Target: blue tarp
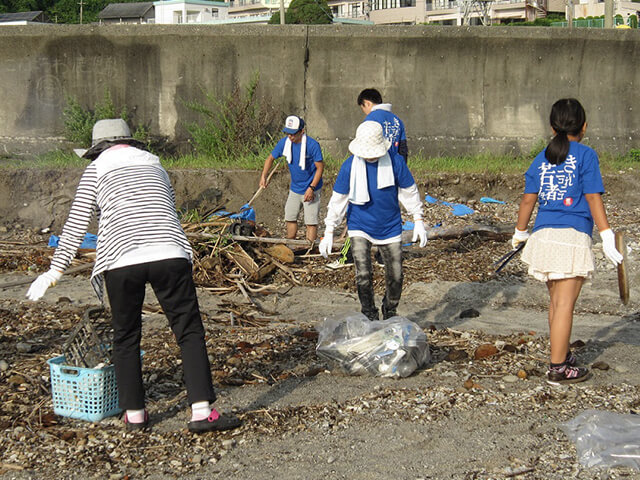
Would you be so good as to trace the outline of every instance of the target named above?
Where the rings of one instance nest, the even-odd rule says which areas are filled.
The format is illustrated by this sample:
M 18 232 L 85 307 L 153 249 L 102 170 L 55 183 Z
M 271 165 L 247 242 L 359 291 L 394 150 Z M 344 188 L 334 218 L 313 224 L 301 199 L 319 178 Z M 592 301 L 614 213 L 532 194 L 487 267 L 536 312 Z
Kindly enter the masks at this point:
M 84 239 L 79 248 L 82 249 L 91 249 L 95 250 L 97 245 L 97 235 L 92 234 L 87 232 L 85 235 Z M 51 235 L 48 242 L 48 247 L 57 247 L 59 242 L 59 237 L 55 235 Z
M 456 204 L 444 201 L 439 200 L 426 194 L 425 199 L 426 203 L 434 204 L 438 203 L 447 206 L 452 207 L 452 213 L 457 216 L 463 216 L 475 213 L 475 211 L 469 207 L 465 205 L 461 204 Z
M 490 203 L 505 204 L 505 202 L 488 197 L 481 197 L 480 200 L 481 202 L 486 203 Z

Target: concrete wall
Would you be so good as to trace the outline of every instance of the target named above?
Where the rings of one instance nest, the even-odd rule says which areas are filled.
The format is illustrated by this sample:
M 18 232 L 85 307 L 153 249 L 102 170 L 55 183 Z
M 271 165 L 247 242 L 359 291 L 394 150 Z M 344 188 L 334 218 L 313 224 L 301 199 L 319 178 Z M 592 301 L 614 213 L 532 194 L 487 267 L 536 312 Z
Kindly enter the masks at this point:
M 148 123 L 153 132 L 184 140 L 184 123 L 194 118 L 182 101 L 202 99 L 202 89 L 220 94 L 229 92 L 236 80 L 244 84 L 255 70 L 260 72 L 263 92 L 285 113 L 305 115 L 310 135 L 318 138 L 326 149 L 342 155 L 362 116 L 354 101 L 362 87 L 378 87 L 406 124 L 412 154 L 421 150 L 428 155 L 488 151 L 526 151 L 549 134 L 548 117 L 551 104 L 560 97 L 579 97 L 588 112 L 588 143 L 604 151 L 623 152 L 640 147 L 640 123 L 634 109 L 640 100 L 640 31 L 539 28 L 472 27 L 270 26 L 111 25 L 105 26 L 12 26 L 0 28 L 0 153 L 48 149 L 62 138 L 65 95 L 72 95 L 91 107 L 109 90 L 116 103 L 126 105 L 138 121 Z

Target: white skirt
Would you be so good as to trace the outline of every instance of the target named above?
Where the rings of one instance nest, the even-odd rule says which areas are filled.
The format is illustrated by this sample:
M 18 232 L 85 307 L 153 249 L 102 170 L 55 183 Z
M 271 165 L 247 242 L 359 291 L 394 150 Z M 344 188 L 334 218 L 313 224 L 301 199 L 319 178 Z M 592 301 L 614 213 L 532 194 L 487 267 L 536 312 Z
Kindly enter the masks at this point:
M 595 264 L 592 249 L 592 240 L 590 236 L 571 228 L 543 228 L 533 233 L 528 240 L 523 250 L 521 259 L 529 266 L 528 273 L 538 280 L 545 282 L 549 280 L 555 280 L 578 277 L 591 278 L 595 269 Z

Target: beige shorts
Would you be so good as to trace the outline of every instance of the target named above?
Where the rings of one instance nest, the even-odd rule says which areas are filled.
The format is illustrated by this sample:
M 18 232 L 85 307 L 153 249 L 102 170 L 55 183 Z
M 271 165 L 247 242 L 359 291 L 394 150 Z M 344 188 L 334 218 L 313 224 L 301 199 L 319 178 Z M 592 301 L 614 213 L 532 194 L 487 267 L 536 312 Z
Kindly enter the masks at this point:
M 591 278 L 595 269 L 595 264 L 592 249 L 592 240 L 590 236 L 571 228 L 545 228 L 535 231 L 528 240 L 522 252 L 522 261 L 529 265 L 528 274 L 541 281 L 555 280 L 578 277 Z
M 297 222 L 297 220 L 301 207 L 304 209 L 304 225 L 318 225 L 319 221 L 319 215 L 321 191 L 319 190 L 314 192 L 314 200 L 310 202 L 303 202 L 304 195 L 298 194 L 290 190 L 285 206 L 285 221 L 290 222 Z

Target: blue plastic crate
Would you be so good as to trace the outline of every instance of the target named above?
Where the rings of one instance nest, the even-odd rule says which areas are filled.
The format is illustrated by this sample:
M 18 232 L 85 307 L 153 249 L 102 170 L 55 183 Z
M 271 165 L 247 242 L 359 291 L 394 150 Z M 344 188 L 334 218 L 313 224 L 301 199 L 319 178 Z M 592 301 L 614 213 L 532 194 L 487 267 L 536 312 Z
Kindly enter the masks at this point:
M 85 368 L 65 365 L 65 355 L 46 360 L 50 367 L 52 397 L 55 414 L 72 418 L 95 422 L 107 417 L 115 415 L 122 411 L 118 406 L 118 392 L 114 366 L 110 365 L 97 369 Z

